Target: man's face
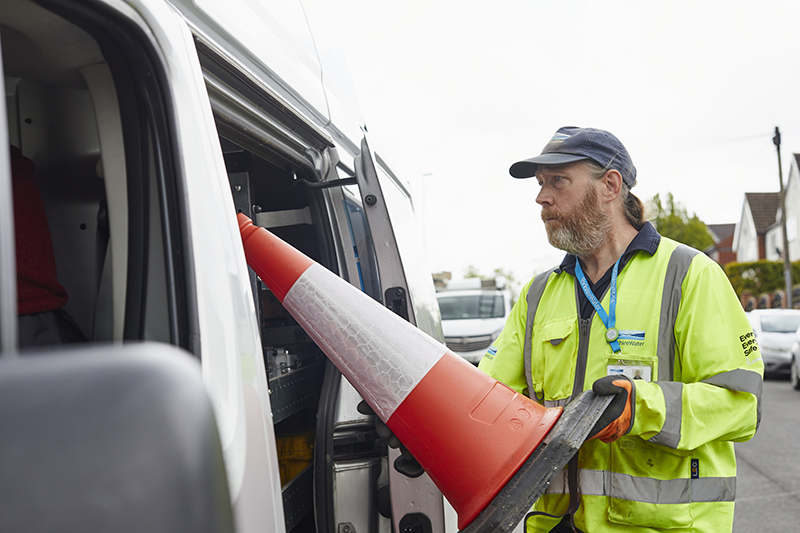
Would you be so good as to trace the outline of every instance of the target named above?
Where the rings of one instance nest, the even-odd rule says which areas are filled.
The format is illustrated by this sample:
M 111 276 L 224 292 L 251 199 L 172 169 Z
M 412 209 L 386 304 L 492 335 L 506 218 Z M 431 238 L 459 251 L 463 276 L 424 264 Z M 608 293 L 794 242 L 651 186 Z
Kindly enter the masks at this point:
M 598 200 L 597 186 L 598 180 L 593 177 L 587 167 L 580 162 L 557 166 L 541 166 L 536 176 L 541 188 L 536 200 L 542 207 L 542 217 L 551 245 L 565 251 L 582 257 L 590 255 L 599 249 L 605 240 L 611 225 L 608 214 L 603 211 Z

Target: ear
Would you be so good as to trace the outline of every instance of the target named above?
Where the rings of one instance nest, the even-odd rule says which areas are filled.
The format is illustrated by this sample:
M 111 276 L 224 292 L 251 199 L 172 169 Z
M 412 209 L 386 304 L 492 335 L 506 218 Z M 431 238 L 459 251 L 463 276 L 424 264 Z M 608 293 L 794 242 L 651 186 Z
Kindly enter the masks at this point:
M 622 186 L 622 178 L 620 173 L 615 168 L 607 171 L 601 179 L 601 198 L 607 202 L 612 202 L 618 198 L 620 194 Z

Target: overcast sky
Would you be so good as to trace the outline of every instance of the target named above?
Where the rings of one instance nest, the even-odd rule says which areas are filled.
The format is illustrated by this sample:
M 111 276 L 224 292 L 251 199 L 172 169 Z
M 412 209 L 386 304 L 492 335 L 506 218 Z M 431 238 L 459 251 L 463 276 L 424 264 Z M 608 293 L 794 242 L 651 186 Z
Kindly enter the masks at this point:
M 800 2 L 787 0 L 731 1 L 545 1 L 336 0 L 338 38 L 353 76 L 361 107 L 375 148 L 417 195 L 416 205 L 426 231 L 425 240 L 432 271 L 450 270 L 459 277 L 470 264 L 486 273 L 505 267 L 521 280 L 558 263 L 564 254 L 548 245 L 535 198 L 539 188 L 535 180 L 514 180 L 507 172 L 512 162 L 537 155 L 559 126 L 590 126 L 610 130 L 626 145 L 638 170 L 638 184 L 632 191 L 643 200 L 669 193 L 706 223 L 734 223 L 739 220 L 745 192 L 778 191 L 778 163 L 772 139 L 775 126 L 781 127 L 784 180 L 788 176 L 791 154 L 800 150 Z

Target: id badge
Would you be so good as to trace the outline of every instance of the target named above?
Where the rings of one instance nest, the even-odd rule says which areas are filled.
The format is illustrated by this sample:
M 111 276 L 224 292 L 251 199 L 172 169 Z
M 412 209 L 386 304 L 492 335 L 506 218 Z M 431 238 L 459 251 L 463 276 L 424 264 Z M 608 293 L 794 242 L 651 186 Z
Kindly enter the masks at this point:
M 640 380 L 648 382 L 652 381 L 653 369 L 653 363 L 648 361 L 625 359 L 610 359 L 607 365 L 607 375 L 623 375 L 633 380 Z

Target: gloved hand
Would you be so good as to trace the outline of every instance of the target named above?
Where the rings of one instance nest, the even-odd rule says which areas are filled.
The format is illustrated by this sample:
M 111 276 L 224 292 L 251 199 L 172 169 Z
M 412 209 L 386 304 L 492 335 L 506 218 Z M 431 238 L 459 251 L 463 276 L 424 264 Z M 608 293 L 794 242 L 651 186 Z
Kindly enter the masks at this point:
M 633 381 L 624 375 L 609 375 L 595 381 L 592 387 L 593 392 L 598 395 L 616 395 L 590 432 L 586 440 L 597 437 L 604 443 L 613 442 L 630 431 L 633 425 L 635 412 L 635 387 Z
M 394 466 L 397 471 L 411 478 L 415 478 L 421 476 L 425 471 L 419 463 L 414 457 L 402 444 L 387 425 L 377 416 L 369 405 L 363 400 L 356 406 L 359 413 L 366 415 L 371 415 L 375 417 L 375 421 L 376 431 L 380 437 L 386 440 L 388 446 L 395 449 L 399 448 L 401 453 L 394 462 Z

